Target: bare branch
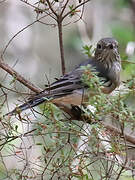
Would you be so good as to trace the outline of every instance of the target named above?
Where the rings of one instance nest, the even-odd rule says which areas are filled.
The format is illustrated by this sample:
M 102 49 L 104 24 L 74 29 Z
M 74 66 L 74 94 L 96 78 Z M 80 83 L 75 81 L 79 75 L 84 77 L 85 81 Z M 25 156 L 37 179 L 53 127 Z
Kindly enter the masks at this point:
M 84 1 L 78 5 L 76 6 L 74 7 L 76 8 L 74 8 L 70 11 L 65 14 L 62 18 L 62 21 L 69 15 L 73 12 L 71 11 L 74 11 L 78 8 L 87 3 L 92 0 L 87 0 L 85 1 Z
M 41 89 L 37 87 L 29 81 L 25 79 L 23 78 L 25 77 L 23 77 L 9 66 L 8 64 L 4 63 L 4 62 L 1 58 L 0 60 L 0 67 L 12 76 L 16 78 L 16 80 L 17 80 L 25 86 L 34 92 L 37 93 L 41 92 Z
M 60 16 L 62 16 L 64 12 L 64 11 L 66 8 L 69 1 L 70 0 L 67 0 L 63 8 L 62 9 Z
M 63 38 L 62 27 L 62 22 L 60 18 L 58 21 L 58 27 L 59 41 L 60 50 L 61 60 L 61 66 L 63 76 L 65 73 L 65 68 L 66 70 L 65 65 L 64 52 L 63 42 Z
M 48 1 L 50 0 L 46 0 L 47 3 L 50 9 L 55 16 L 58 17 L 58 15 L 52 7 L 51 3 Z
M 113 126 L 109 125 L 105 123 L 103 123 L 104 127 L 109 130 L 115 133 L 116 133 L 117 136 L 117 134 L 123 137 L 123 132 L 119 129 Z M 135 137 L 125 133 L 124 131 L 124 136 L 125 140 L 126 140 L 131 143 L 134 144 L 135 144 Z
M 15 37 L 16 37 L 25 30 L 29 27 L 36 23 L 37 22 L 38 22 L 42 19 L 48 16 L 48 15 L 49 14 L 45 15 L 34 21 L 23 28 L 14 35 L 9 41 L 5 47 L 1 55 L 2 58 L 5 53 L 8 47 Z

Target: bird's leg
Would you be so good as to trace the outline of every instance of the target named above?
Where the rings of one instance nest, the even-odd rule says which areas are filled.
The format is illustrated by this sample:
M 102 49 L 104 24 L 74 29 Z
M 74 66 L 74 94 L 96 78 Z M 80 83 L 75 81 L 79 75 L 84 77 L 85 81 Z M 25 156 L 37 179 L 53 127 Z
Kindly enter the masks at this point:
M 63 111 L 68 114 L 71 118 L 72 119 L 77 119 L 77 118 L 76 114 L 72 111 L 72 108 L 67 106 L 68 105 L 63 105 L 65 104 L 58 102 L 60 103 L 55 103 L 57 102 L 53 103 Z
M 76 117 L 79 118 L 81 117 L 82 113 L 84 113 L 80 107 L 79 106 L 71 105 L 72 108 L 71 109 L 72 114 Z

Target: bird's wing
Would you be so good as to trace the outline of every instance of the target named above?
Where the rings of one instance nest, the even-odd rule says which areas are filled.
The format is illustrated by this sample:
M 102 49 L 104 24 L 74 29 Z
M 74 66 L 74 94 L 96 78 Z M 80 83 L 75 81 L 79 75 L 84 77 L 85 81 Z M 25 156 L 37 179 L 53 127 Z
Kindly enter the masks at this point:
M 91 70 L 92 72 L 94 67 L 94 71 L 97 71 L 99 76 L 105 77 L 108 81 L 107 73 L 101 66 L 100 68 L 99 62 L 97 65 L 96 62 L 94 59 L 89 59 L 80 64 L 72 71 L 66 74 L 59 79 L 53 83 L 43 91 L 40 93 L 31 97 L 23 104 L 13 110 L 13 111 L 9 113 L 7 113 L 11 115 L 16 113 L 18 111 L 20 112 L 26 110 L 26 109 L 34 107 L 48 100 L 53 102 L 57 104 L 62 102 L 68 104 L 73 104 L 77 105 L 81 103 L 82 101 L 83 91 L 82 91 L 86 86 L 81 80 L 82 75 L 84 70 L 80 67 L 83 66 L 87 66 L 88 64 L 92 66 Z

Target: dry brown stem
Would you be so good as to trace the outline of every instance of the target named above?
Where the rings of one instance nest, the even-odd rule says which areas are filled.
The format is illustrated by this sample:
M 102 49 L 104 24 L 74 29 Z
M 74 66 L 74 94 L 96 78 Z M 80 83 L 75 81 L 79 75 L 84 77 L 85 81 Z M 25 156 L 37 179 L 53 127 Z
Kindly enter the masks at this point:
M 31 90 L 36 93 L 42 92 L 41 91 L 41 89 L 37 87 L 29 81 L 27 80 L 12 68 L 7 64 L 0 58 L 0 68 L 1 68 L 12 76 L 18 81 Z

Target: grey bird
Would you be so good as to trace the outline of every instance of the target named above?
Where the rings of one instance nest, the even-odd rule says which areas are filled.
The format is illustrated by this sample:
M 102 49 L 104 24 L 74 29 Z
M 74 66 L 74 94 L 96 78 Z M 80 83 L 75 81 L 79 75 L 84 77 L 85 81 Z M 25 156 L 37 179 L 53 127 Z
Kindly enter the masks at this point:
M 49 98 L 52 103 L 53 103 L 59 106 L 60 107 L 71 104 L 76 106 L 81 105 L 82 101 L 83 91 L 84 88 L 87 89 L 87 86 L 81 80 L 82 75 L 84 71 L 84 70 L 79 67 L 83 66 L 87 66 L 89 63 L 92 68 L 91 70 L 92 72 L 94 68 L 99 77 L 104 78 L 105 82 L 108 82 L 106 87 L 106 84 L 102 90 L 102 92 L 107 94 L 112 92 L 114 89 L 120 85 L 121 59 L 118 50 L 118 42 L 113 38 L 102 38 L 97 44 L 97 46 L 95 52 L 94 57 L 91 58 L 83 62 L 70 72 L 61 77 L 40 93 L 35 95 L 30 98 L 23 104 L 16 108 L 12 111 L 7 114 L 8 115 L 13 115 L 17 113 L 36 106 L 44 102 L 48 102 Z

